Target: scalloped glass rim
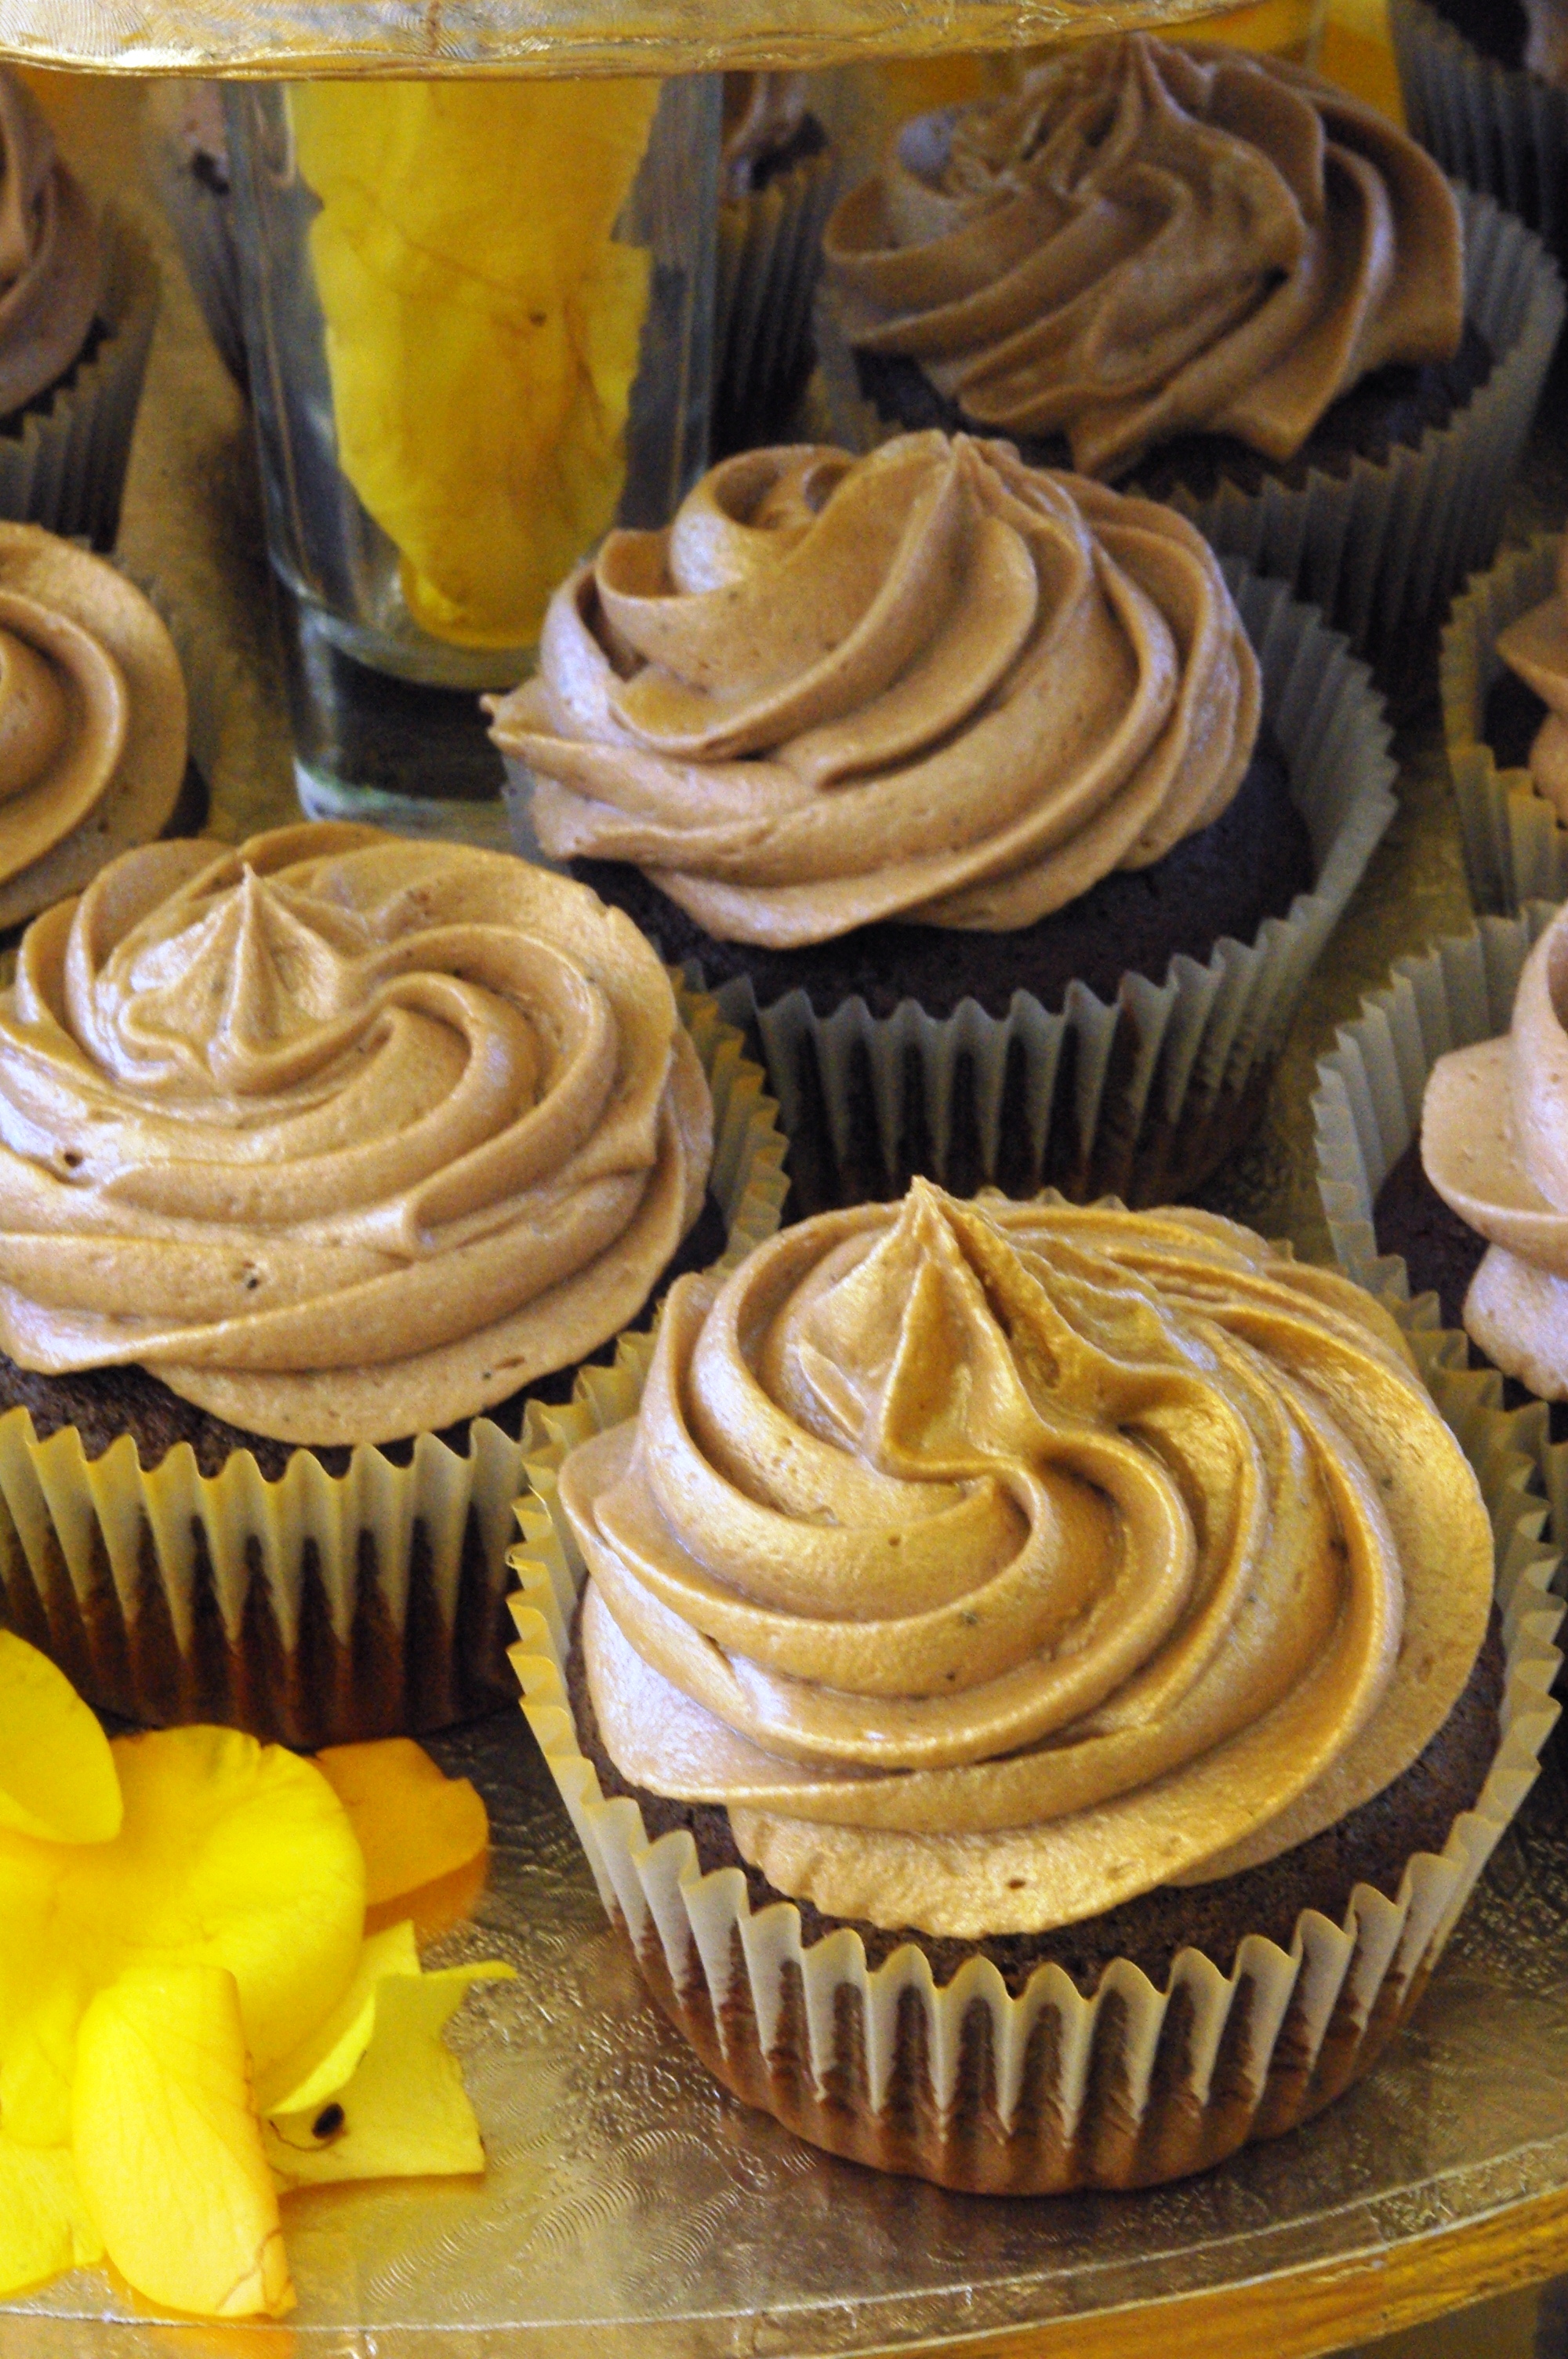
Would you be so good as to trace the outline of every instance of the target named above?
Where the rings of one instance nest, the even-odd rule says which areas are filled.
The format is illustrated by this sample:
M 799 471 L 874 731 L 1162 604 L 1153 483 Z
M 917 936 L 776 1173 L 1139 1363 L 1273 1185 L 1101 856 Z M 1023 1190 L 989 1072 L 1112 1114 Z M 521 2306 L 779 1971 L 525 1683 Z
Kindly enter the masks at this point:
M 730 67 L 780 68 L 999 49 L 1214 14 L 1217 0 L 956 0 L 925 16 L 917 0 L 0 0 L 0 56 L 16 62 L 117 73 L 283 77 L 384 75 L 453 76 L 489 71 L 535 76 L 700 71 Z

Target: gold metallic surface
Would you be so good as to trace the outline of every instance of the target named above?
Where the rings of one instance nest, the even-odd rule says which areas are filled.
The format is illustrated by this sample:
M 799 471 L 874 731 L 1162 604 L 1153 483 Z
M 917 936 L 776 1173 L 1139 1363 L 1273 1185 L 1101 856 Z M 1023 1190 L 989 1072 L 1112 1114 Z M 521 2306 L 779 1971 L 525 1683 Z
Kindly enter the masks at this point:
M 491 1800 L 498 1848 L 478 1925 L 449 1942 L 451 1956 L 506 1955 L 522 1980 L 478 1998 L 458 2034 L 491 2155 L 484 2181 L 341 2190 L 285 2206 L 302 2308 L 287 2329 L 223 2330 L 130 2318 L 128 2297 L 87 2276 L 0 2314 L 0 2359 L 823 2359 L 846 2354 L 967 2354 L 967 2359 L 1293 2359 L 1372 2337 L 1568 2267 L 1568 1790 L 1552 1761 L 1467 1914 L 1411 2027 L 1372 2076 L 1302 2134 L 1247 2154 L 1217 2173 L 1148 2196 L 1011 2202 L 957 2198 L 829 2161 L 724 2098 L 655 2013 L 614 1940 L 521 1715 L 509 1713 L 441 1749 L 449 1768 L 472 1768 Z M 124 551 L 200 613 L 214 648 L 236 668 L 219 802 L 228 832 L 243 833 L 287 807 L 288 765 L 247 433 L 165 240 L 168 288 L 127 503 Z M 1325 1259 L 1308 1107 L 1316 1056 L 1395 958 L 1468 922 L 1463 875 L 1431 707 L 1402 735 L 1401 810 L 1308 995 L 1258 1140 L 1209 1190 L 1209 1202 Z M 1519 532 L 1561 521 L 1568 492 L 1565 458 L 1539 445 L 1514 516 Z M 129 152 L 105 93 L 79 92 L 73 103 L 98 155 Z M 1543 414 L 1563 416 L 1560 384 Z

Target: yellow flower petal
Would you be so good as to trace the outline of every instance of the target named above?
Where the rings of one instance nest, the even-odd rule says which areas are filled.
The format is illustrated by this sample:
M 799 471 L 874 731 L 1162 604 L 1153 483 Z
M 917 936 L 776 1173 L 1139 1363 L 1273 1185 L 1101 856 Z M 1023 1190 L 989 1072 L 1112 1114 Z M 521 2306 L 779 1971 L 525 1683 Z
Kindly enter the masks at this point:
M 483 2170 L 485 2155 L 458 2063 L 439 2037 L 475 1981 L 510 1978 L 512 1969 L 492 1962 L 416 1977 L 394 1974 L 376 1984 L 374 2033 L 352 2079 L 325 2104 L 266 2118 L 262 2125 L 266 2154 L 280 2184 L 287 2189 L 328 2182 L 390 2177 L 468 2174 Z
M 45 2150 L 18 2145 L 0 2133 L 0 2299 L 28 2289 L 64 2271 L 93 2265 L 103 2257 L 103 2248 L 80 2191 L 69 2147 Z
M 92 2001 L 80 2028 L 73 2109 L 73 2141 L 78 2180 L 109 2257 L 136 2290 L 154 2302 L 212 2317 L 282 2316 L 294 2303 L 273 2184 L 252 2104 L 237 1987 L 232 1974 L 210 1965 L 134 1968 Z
M 420 1968 L 412 1923 L 406 1921 L 366 1939 L 355 1974 L 338 2006 L 291 2056 L 283 2060 L 262 2078 L 255 2093 L 262 2114 L 291 2114 L 318 2107 L 351 2081 L 372 2040 L 376 2017 L 376 1984 L 388 1974 L 419 1975 Z
M 46 1840 L 70 1844 L 104 1843 L 118 1833 L 122 1816 L 121 1794 L 109 1744 L 92 1712 L 78 1698 L 65 1676 L 39 1652 L 11 1633 L 0 1629 L 0 1826 Z
M 349 1815 L 365 1857 L 368 1908 L 384 1907 L 461 1869 L 489 1847 L 489 1824 L 484 1803 L 470 1781 L 449 1779 L 427 1754 L 410 1739 L 397 1738 L 327 1749 L 316 1756 L 316 1766 L 329 1780 Z

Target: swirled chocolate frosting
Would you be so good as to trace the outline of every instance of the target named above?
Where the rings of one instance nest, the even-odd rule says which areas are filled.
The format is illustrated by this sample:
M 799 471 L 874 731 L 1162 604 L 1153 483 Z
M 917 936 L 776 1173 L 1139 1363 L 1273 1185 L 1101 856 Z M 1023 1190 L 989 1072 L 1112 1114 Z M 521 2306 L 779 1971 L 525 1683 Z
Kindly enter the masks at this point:
M 1276 462 L 1293 457 L 1333 400 L 1383 364 L 1444 362 L 1457 352 L 1463 327 L 1463 237 L 1454 197 L 1435 163 L 1385 118 L 1301 67 L 1238 51 L 1130 34 L 1089 41 L 1030 73 L 1018 95 L 914 121 L 894 136 L 881 170 L 842 201 L 825 234 L 826 263 L 850 342 L 870 352 L 912 357 L 978 426 L 1026 438 L 1064 432 L 1081 472 L 1113 480 L 1157 441 L 1195 429 L 1236 437 Z
M 23 85 L 9 72 L 0 71 L 0 415 L 21 408 L 63 375 L 84 344 L 97 302 L 100 260 L 95 220 L 83 189 L 60 160 L 46 119 Z
M 1559 557 L 1556 593 L 1507 626 L 1498 636 L 1498 652 L 1515 673 L 1540 696 L 1549 710 L 1530 749 L 1529 766 L 1534 786 L 1568 824 L 1568 538 L 1566 535 Z
M 1469 1676 L 1491 1605 L 1491 1535 L 1474 1477 L 1416 1376 L 1392 1321 L 1346 1280 L 1297 1266 L 1244 1230 L 1199 1213 L 952 1200 L 921 1181 L 903 1202 L 813 1218 L 756 1252 L 724 1283 L 682 1281 L 671 1297 L 639 1413 L 568 1456 L 559 1494 L 590 1571 L 581 1625 L 591 1698 L 611 1757 L 634 1785 L 728 1808 L 739 1849 L 780 1889 L 833 1915 L 957 1937 L 1051 1928 L 1170 1881 L 1201 1881 L 1268 1858 L 1328 1826 L 1403 1772 L 1441 1725 Z
M 1465 1328 L 1493 1364 L 1548 1400 L 1568 1399 L 1568 913 L 1559 915 L 1534 948 L 1522 971 L 1508 1034 L 1443 1056 L 1430 1074 L 1423 1103 L 1421 1139 L 1422 1163 L 1435 1190 L 1489 1246 L 1468 1289 L 1463 1311 Z
M 663 533 L 618 532 L 554 597 L 544 629 L 539 678 L 493 707 L 493 735 L 533 774 L 533 825 L 546 853 L 633 861 L 714 937 L 783 948 L 818 942 L 886 918 L 991 931 L 1024 926 L 1075 899 L 1113 868 L 1145 866 L 1224 810 L 1248 768 L 1260 712 L 1258 665 L 1208 544 L 1173 510 L 1022 464 L 1009 445 L 933 432 L 901 437 L 859 461 L 831 447 L 791 446 L 744 452 L 709 472 Z
M 0 1343 L 21 1366 L 54 1373 L 136 1361 L 186 1398 L 250 1431 L 314 1444 L 395 1439 L 466 1418 L 600 1343 L 635 1315 L 700 1206 L 712 1140 L 708 1089 L 664 970 L 643 937 L 585 889 L 503 854 L 323 823 L 278 831 L 232 850 L 176 840 L 128 853 L 27 929 L 14 985 L 0 1000 Z

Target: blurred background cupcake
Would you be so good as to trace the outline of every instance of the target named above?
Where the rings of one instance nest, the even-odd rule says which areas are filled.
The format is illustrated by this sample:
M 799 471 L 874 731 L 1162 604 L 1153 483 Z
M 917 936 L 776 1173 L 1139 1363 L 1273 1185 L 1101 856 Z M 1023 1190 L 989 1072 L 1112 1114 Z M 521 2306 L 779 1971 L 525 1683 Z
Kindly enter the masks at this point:
M 234 228 L 232 184 L 222 85 L 197 81 L 151 83 L 144 120 L 144 146 L 157 192 L 176 235 L 186 271 L 204 319 L 225 365 L 242 388 L 247 382 L 247 363 L 239 287 L 239 257 Z
M 663 534 L 615 534 L 551 603 L 537 679 L 492 705 L 494 734 L 509 762 L 517 848 L 573 866 L 755 1028 L 784 1104 L 798 1200 L 807 1207 L 895 1192 L 910 1173 L 1155 1200 L 1195 1185 L 1256 1118 L 1274 1050 L 1305 976 L 1391 812 L 1386 735 L 1362 672 L 1278 584 L 1246 583 L 1239 607 L 1209 546 L 1174 510 L 1024 465 L 1007 445 L 932 431 L 893 439 L 862 459 L 813 445 L 750 451 L 711 471 Z
M 1568 19 L 1559 0 L 1389 0 L 1389 17 L 1410 129 L 1455 179 L 1489 192 L 1535 228 L 1560 257 L 1568 258 Z
M 1 1009 L 0 1572 L 8 1623 L 62 1664 L 91 1701 L 144 1723 L 207 1718 L 306 1746 L 438 1726 L 493 1704 L 504 1676 L 502 1599 L 525 1403 L 568 1392 L 575 1372 L 642 1317 L 675 1269 L 705 1266 L 771 1233 L 784 1194 L 771 1108 L 710 1006 L 679 998 L 648 943 L 583 888 L 492 852 L 408 842 L 362 827 L 300 824 L 230 849 L 180 839 L 131 853 L 29 929 Z
M 1473 903 L 1480 910 L 1513 915 L 1534 900 L 1558 901 L 1568 895 L 1568 598 L 1564 593 L 1564 539 L 1556 534 L 1537 536 L 1528 548 L 1510 551 L 1456 599 L 1443 636 L 1440 671 L 1446 753 Z
M 827 229 L 821 343 L 839 430 L 862 442 L 892 426 L 964 425 L 1010 436 L 1031 456 L 1173 500 L 1219 546 L 1293 583 L 1364 647 L 1386 652 L 1438 613 L 1459 579 L 1495 552 L 1507 494 L 1563 314 L 1562 286 L 1533 237 L 1482 202 L 1456 196 L 1419 147 L 1379 113 L 1293 62 L 1130 34 L 1087 42 L 1033 69 L 1015 95 L 914 119 L 890 145 L 880 169 L 840 201 Z
M 752 443 L 776 440 L 787 433 L 814 366 L 813 309 L 820 264 L 821 235 L 838 185 L 838 159 L 822 124 L 808 104 L 806 75 L 795 73 L 731 73 L 725 76 L 717 238 L 711 453 L 716 459 Z
M 110 203 L 98 212 L 59 158 L 49 127 L 19 77 L 0 69 L 0 155 L 6 201 L 0 221 L 0 516 L 34 523 L 108 550 L 117 535 L 121 497 L 157 302 L 157 277 L 150 248 L 138 228 Z

